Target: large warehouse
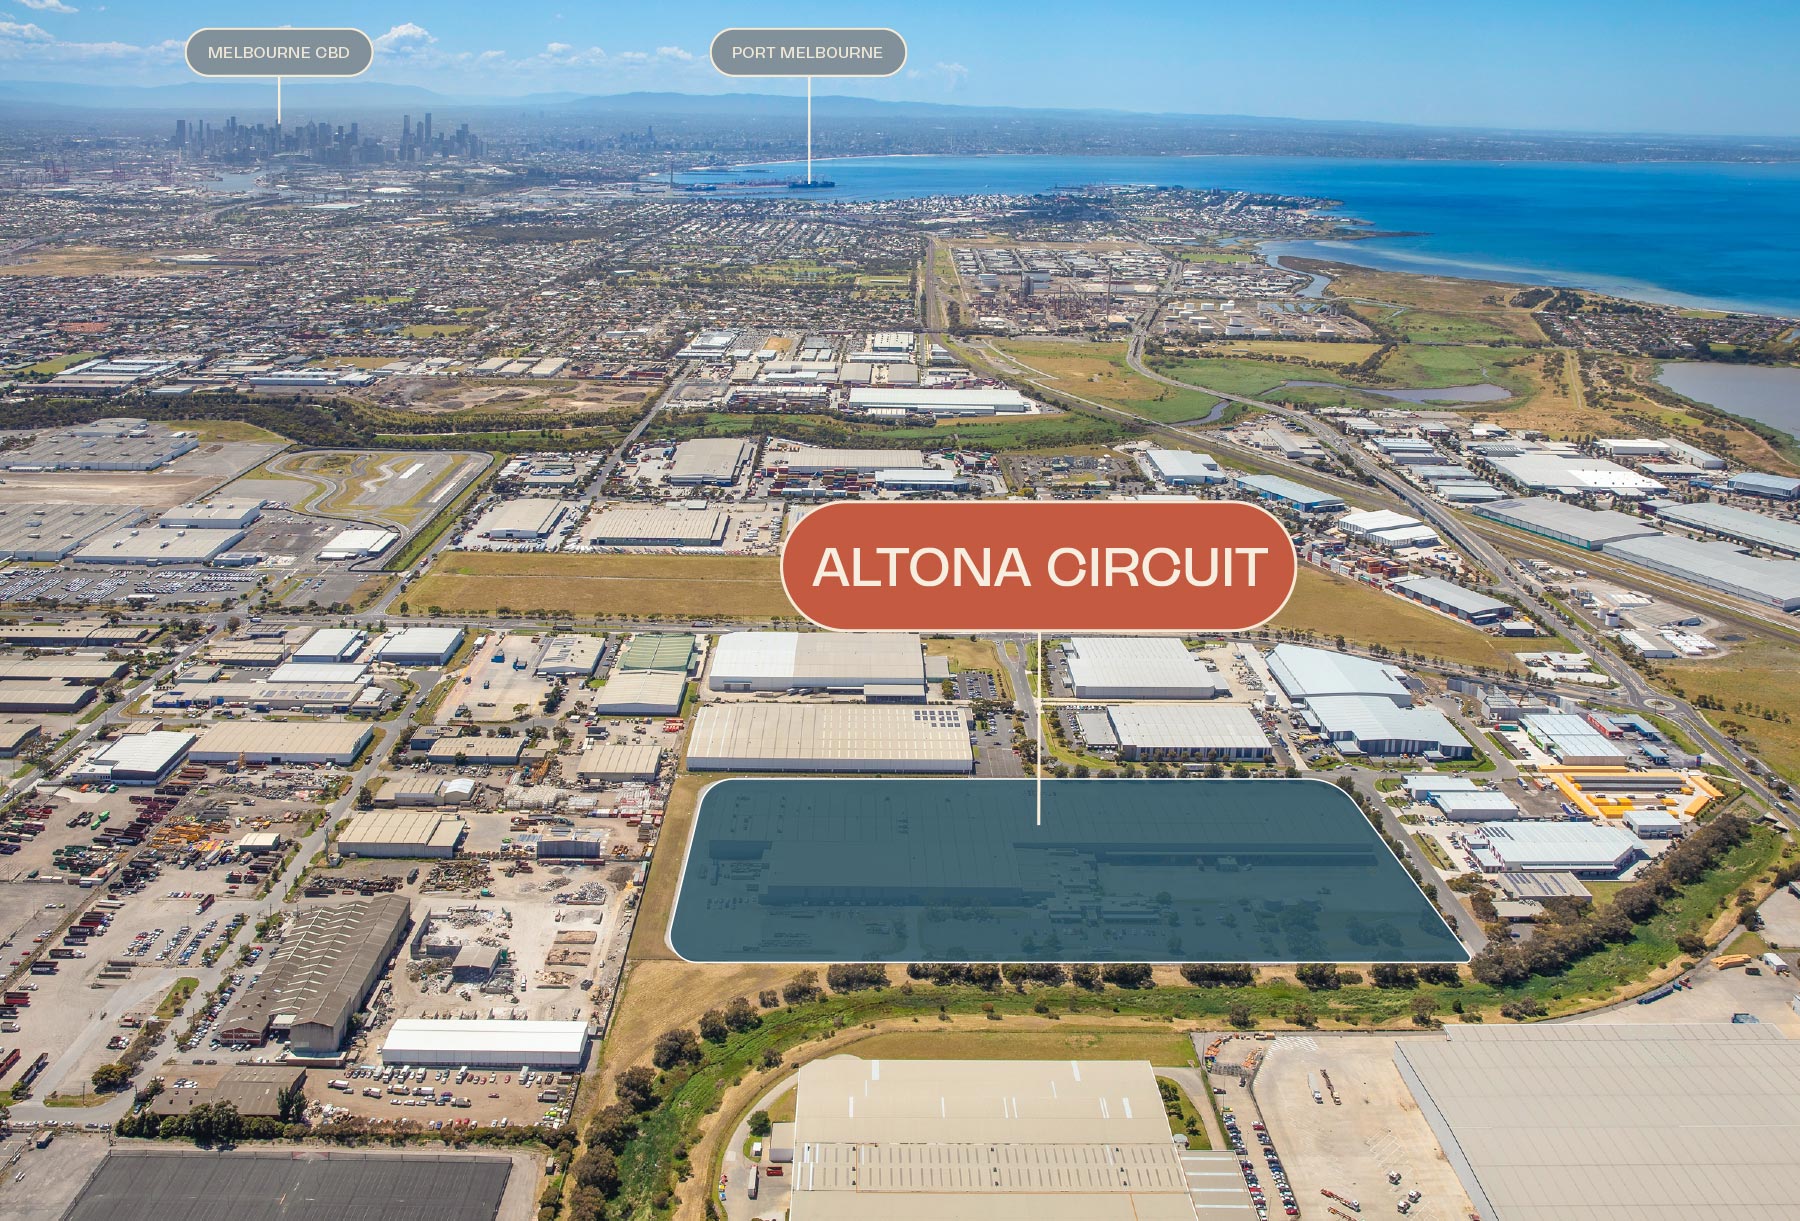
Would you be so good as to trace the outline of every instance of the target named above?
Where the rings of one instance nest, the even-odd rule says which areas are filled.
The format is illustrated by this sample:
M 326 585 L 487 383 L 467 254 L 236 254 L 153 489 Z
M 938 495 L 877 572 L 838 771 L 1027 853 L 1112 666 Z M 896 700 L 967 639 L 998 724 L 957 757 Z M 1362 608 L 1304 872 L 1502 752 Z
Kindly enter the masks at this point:
M 1412 705 L 1412 693 L 1406 684 L 1404 672 L 1397 667 L 1384 663 L 1327 650 L 1292 644 L 1279 644 L 1267 654 L 1267 663 L 1277 683 L 1290 700 L 1300 702 L 1323 696 L 1356 695 L 1377 696 L 1403 708 Z
M 143 786 L 158 784 L 181 762 L 195 742 L 196 735 L 190 732 L 166 731 L 124 734 L 91 755 L 67 776 L 71 782 Z
M 616 740 L 596 741 L 590 739 L 575 768 L 575 775 L 582 783 L 611 783 L 631 781 L 652 781 L 658 776 L 663 752 L 663 747 L 653 740 L 635 741 Z
M 91 537 L 105 530 L 115 530 L 141 522 L 147 513 L 139 506 L 60 502 L 0 505 L 0 559 L 24 562 L 53 562 L 62 560 Z
M 1571 713 L 1535 713 L 1519 717 L 1520 725 L 1532 741 L 1563 765 L 1623 766 L 1629 756 L 1583 716 Z
M 297 1056 L 335 1056 L 341 1047 L 352 1017 L 362 1006 L 401 942 L 410 920 L 410 901 L 400 894 L 305 906 L 289 923 L 281 945 L 265 968 L 240 994 L 215 1031 L 221 1042 L 234 1045 L 261 1045 L 271 1037 L 287 1035 L 290 1052 Z
M 377 649 L 376 658 L 384 663 L 406 667 L 442 666 L 450 661 L 460 647 L 465 636 L 465 629 L 458 627 L 413 627 L 398 631 L 385 638 Z
M 189 753 L 193 762 L 210 763 L 329 764 L 349 766 L 373 738 L 373 727 L 362 722 L 324 721 L 265 722 L 261 721 L 228 721 L 212 724 L 204 731 Z
M 847 405 L 852 411 L 872 411 L 893 410 L 938 416 L 990 416 L 999 413 L 1028 413 L 1032 407 L 1031 401 L 1014 389 L 1006 388 L 952 389 L 909 387 L 854 388 L 848 392 Z
M 735 438 L 698 438 L 680 443 L 666 469 L 666 481 L 674 486 L 729 486 L 736 483 L 752 461 L 756 442 Z
M 810 1061 L 798 1073 L 793 1139 L 791 1221 L 897 1221 L 924 1216 L 943 1221 L 1194 1221 L 1197 1212 L 1211 1221 L 1248 1221 L 1256 1215 L 1232 1153 L 1187 1150 L 1174 1145 L 1154 1072 L 1147 1062 L 867 1060 L 840 1054 Z
M 920 685 L 925 681 L 921 637 L 911 633 L 863 633 L 744 631 L 721 634 L 711 657 L 708 685 L 711 690 L 725 692 L 784 691 L 795 689 L 819 689 L 857 692 L 870 685 L 899 684 Z
M 467 824 L 457 815 L 421 809 L 386 809 L 357 812 L 337 838 L 337 849 L 342 855 L 365 857 L 433 858 L 451 858 L 468 830 Z
M 584 1021 L 507 1020 L 503 1019 L 425 1019 L 401 1018 L 394 1022 L 381 1048 L 382 1063 L 425 1067 L 444 1066 L 493 1068 L 520 1067 L 578 1071 L 585 1062 L 589 1029 Z
M 1602 551 L 1607 555 L 1720 592 L 1789 611 L 1800 609 L 1800 561 L 1752 557 L 1735 544 L 1673 535 L 1655 534 L 1606 544 Z
M 1209 485 L 1226 482 L 1227 474 L 1210 454 L 1178 450 L 1153 449 L 1145 452 L 1144 459 L 1156 478 L 1171 486 Z
M 1252 710 L 1240 705 L 1202 706 L 1173 704 L 1118 705 L 1104 710 L 1121 760 L 1210 761 L 1261 763 L 1271 760 L 1274 749 Z
M 1208 700 L 1222 693 L 1219 675 L 1206 661 L 1191 653 L 1182 640 L 1172 637 L 1138 636 L 1130 637 L 1077 637 L 1070 640 L 1064 651 L 1071 686 L 1077 699 Z
M 1582 822 L 1554 821 L 1510 821 L 1503 824 L 1485 823 L 1467 833 L 1467 847 L 1483 873 L 1518 872 L 1568 872 L 1584 878 L 1614 878 L 1641 854 L 1641 846 L 1633 833 L 1620 827 Z
M 1473 757 L 1473 747 L 1442 712 L 1430 707 L 1401 707 L 1383 697 L 1366 695 L 1318 696 L 1307 700 L 1305 718 L 1342 753 L 1384 757 L 1414 755 L 1432 759 L 1464 759 Z
M 1275 475 L 1239 475 L 1234 479 L 1239 488 L 1259 498 L 1274 501 L 1301 512 L 1336 513 L 1344 511 L 1346 506 L 1341 497 Z
M 1624 1218 L 1711 1221 L 1793 1217 L 1795 1209 L 1793 1185 L 1800 1172 L 1800 1044 L 1771 1024 L 1718 1021 L 1705 1024 L 1568 1023 L 1510 1026 L 1446 1025 L 1440 1035 L 1394 1040 L 1394 1063 L 1480 1216 L 1495 1221 L 1619 1221 Z
M 922 469 L 931 465 L 920 450 L 838 449 L 803 447 L 786 453 L 765 455 L 765 460 L 770 469 L 784 468 L 788 474 L 810 476 L 832 471 L 852 471 L 866 473 L 888 470 Z
M 849 704 L 774 704 L 724 703 L 703 705 L 696 714 L 686 762 L 690 771 L 744 771 L 968 774 L 974 771 L 967 714 L 961 707 Z
M 1661 519 L 1747 545 L 1765 547 L 1791 555 L 1800 555 L 1800 525 L 1791 520 L 1711 502 L 1698 502 L 1690 504 L 1659 503 L 1655 508 Z
M 680 712 L 684 700 L 687 678 L 684 672 L 656 670 L 615 670 L 605 684 L 592 694 L 593 711 L 602 715 L 645 716 L 674 716 Z
M 1415 576 L 1391 581 L 1391 586 L 1408 598 L 1476 625 L 1494 624 L 1514 617 L 1518 612 L 1509 604 L 1441 578 L 1432 576 Z
M 573 506 L 567 502 L 544 498 L 522 498 L 501 502 L 488 509 L 473 528 L 472 534 L 498 541 L 535 541 L 549 538 L 568 514 Z
M 583 529 L 583 543 L 592 546 L 722 546 L 726 539 L 731 517 L 726 509 L 713 506 L 692 509 L 673 506 L 639 508 L 614 506 L 605 508 L 593 517 Z
M 1599 550 L 1607 543 L 1659 533 L 1652 521 L 1612 510 L 1597 511 L 1583 508 L 1548 497 L 1501 500 L 1476 506 L 1472 511 L 1479 515 L 1524 531 L 1589 550 Z
M 204 565 L 230 549 L 245 536 L 245 531 L 232 529 L 183 530 L 130 527 L 99 535 L 69 557 L 75 563 L 155 567 L 185 564 Z

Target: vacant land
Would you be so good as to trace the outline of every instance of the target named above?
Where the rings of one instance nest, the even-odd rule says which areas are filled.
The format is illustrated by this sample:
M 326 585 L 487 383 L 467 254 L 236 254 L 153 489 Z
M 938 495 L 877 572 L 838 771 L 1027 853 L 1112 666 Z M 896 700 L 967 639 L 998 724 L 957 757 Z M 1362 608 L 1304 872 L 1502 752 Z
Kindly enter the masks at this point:
M 446 615 L 502 613 L 549 614 L 601 619 L 718 617 L 728 619 L 799 618 L 780 583 L 778 560 L 773 557 L 500 553 L 457 553 L 447 553 L 408 593 L 409 604 Z
M 19 261 L 0 263 L 0 276 L 21 277 L 74 277 L 94 275 L 150 276 L 165 275 L 190 275 L 213 269 L 202 266 L 161 263 L 145 254 L 95 246 L 69 246 L 36 250 L 20 257 Z
M 1508 647 L 1508 643 L 1374 588 L 1302 564 L 1291 600 L 1269 627 L 1309 631 L 1327 639 L 1342 635 L 1350 644 L 1382 644 L 1397 651 L 1474 665 L 1489 665 L 1504 670 L 1517 664 Z M 1556 648 L 1555 642 L 1531 641 L 1531 648 Z
M 1704 696 L 1719 706 L 1704 712 L 1711 722 L 1787 777 L 1800 776 L 1800 726 L 1793 721 L 1794 690 L 1800 683 L 1800 645 L 1765 636 L 1731 644 L 1732 653 L 1709 661 L 1661 663 L 1666 679 L 1690 698 Z
M 1507 304 L 1518 291 L 1517 285 L 1406 274 L 1303 259 L 1290 260 L 1297 269 L 1320 272 L 1333 277 L 1328 295 L 1341 300 L 1364 319 L 1397 332 L 1406 341 L 1415 343 L 1480 342 L 1509 339 L 1542 340 L 1530 310 Z
M 1165 423 L 1178 423 L 1205 417 L 1217 403 L 1217 398 L 1199 391 L 1181 391 L 1150 380 L 1132 371 L 1128 365 L 1126 343 L 1064 343 L 1000 340 L 993 345 L 1012 359 L 1043 375 L 1043 382 L 1049 388 L 1098 402 L 1147 419 Z
M 1208 345 L 1208 352 L 1215 351 L 1223 356 L 1255 358 L 1273 356 L 1285 356 L 1315 362 L 1342 365 L 1359 364 L 1379 350 L 1380 345 L 1372 342 L 1283 341 L 1272 340 L 1221 341 Z
M 873 1035 L 859 1040 L 845 1050 L 864 1059 L 1051 1060 L 1147 1060 L 1155 1066 L 1183 1067 L 1197 1059 L 1193 1045 L 1187 1034 L 1167 1029 L 1123 1029 L 1073 1025 L 1066 1020 L 1033 1030 L 1005 1028 L 990 1030 L 949 1024 Z M 903 968 L 889 968 L 897 978 Z

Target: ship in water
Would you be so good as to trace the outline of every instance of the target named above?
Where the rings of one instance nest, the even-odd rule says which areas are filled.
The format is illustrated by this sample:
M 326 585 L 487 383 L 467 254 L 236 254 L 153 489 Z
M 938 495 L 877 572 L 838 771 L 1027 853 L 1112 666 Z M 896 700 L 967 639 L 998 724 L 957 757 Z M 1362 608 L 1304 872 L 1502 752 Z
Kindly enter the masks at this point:
M 835 182 L 831 180 L 817 179 L 810 180 L 793 180 L 788 183 L 789 189 L 802 190 L 829 189 L 835 187 Z

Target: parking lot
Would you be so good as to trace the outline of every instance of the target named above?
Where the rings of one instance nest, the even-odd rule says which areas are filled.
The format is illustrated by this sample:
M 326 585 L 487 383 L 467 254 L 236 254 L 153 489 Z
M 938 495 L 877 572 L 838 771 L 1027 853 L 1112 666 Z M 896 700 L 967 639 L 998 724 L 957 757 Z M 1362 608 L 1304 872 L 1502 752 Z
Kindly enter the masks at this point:
M 1238 1110 L 1245 1126 L 1261 1121 L 1277 1147 L 1303 1216 L 1329 1215 L 1334 1206 L 1347 1215 L 1356 1211 L 1321 1194 L 1327 1190 L 1359 1203 L 1362 1214 L 1389 1215 L 1414 1191 L 1420 1193 L 1407 1215 L 1429 1221 L 1466 1221 L 1473 1207 L 1394 1065 L 1393 1052 L 1395 1038 L 1443 1036 L 1318 1034 L 1281 1036 L 1263 1044 L 1264 1057 L 1252 1091 L 1230 1085 L 1224 1102 Z M 1247 1047 L 1247 1040 L 1232 1040 L 1228 1047 Z

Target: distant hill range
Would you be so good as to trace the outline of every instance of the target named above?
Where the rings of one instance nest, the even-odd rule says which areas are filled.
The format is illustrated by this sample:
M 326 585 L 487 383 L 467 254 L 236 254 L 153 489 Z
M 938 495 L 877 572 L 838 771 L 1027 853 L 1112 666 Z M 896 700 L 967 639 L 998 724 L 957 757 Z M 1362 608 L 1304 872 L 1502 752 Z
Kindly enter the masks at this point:
M 834 126 L 833 148 L 900 153 L 1218 153 L 1455 159 L 1800 161 L 1800 139 L 1530 131 L 1264 117 L 958 105 L 818 94 L 813 101 L 815 120 Z M 286 123 L 394 120 L 431 109 L 440 130 L 464 121 L 490 135 L 498 124 L 536 122 L 549 128 L 598 127 L 609 133 L 655 127 L 658 135 L 687 149 L 708 142 L 731 150 L 777 140 L 771 151 L 786 156 L 802 98 L 789 94 L 636 92 L 602 95 L 555 92 L 502 97 L 440 93 L 423 87 L 362 80 L 320 81 L 289 79 L 283 88 Z M 0 120 L 92 132 L 103 115 L 112 130 L 155 130 L 175 117 L 271 122 L 275 98 L 272 81 L 196 81 L 160 86 L 97 85 L 30 81 L 0 81 Z

